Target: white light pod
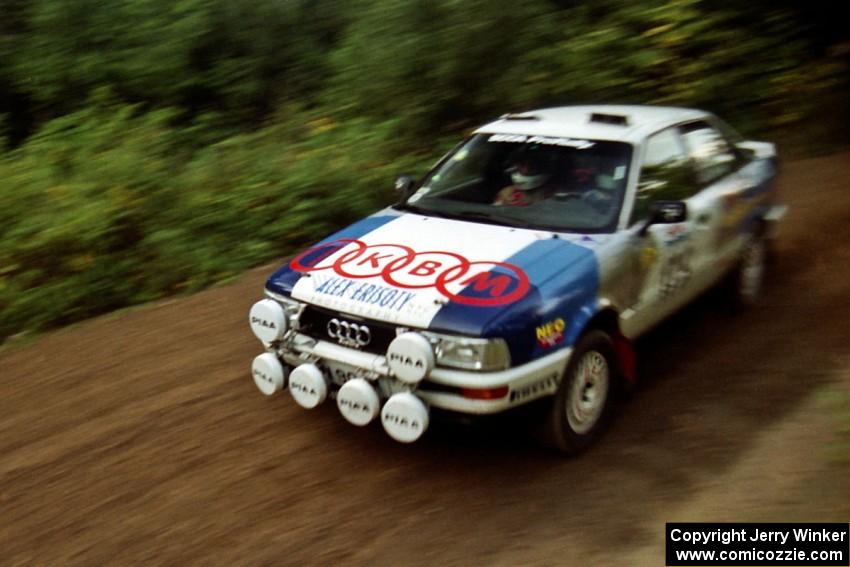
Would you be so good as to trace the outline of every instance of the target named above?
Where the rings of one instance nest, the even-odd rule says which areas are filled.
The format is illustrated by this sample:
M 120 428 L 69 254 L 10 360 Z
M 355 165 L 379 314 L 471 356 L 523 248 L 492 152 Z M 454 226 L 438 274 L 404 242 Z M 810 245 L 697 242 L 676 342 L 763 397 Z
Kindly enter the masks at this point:
M 326 399 L 328 390 L 326 379 L 320 369 L 313 364 L 306 363 L 300 365 L 290 372 L 289 379 L 289 387 L 290 393 L 297 404 L 306 409 L 310 409 L 314 408 L 320 404 Z
M 381 421 L 386 432 L 394 439 L 400 442 L 407 443 L 415 441 L 421 437 L 427 429 L 429 424 L 429 411 L 423 401 L 409 392 L 401 392 L 390 397 L 385 404 L 381 412 Z
M 348 381 L 339 389 L 336 399 L 339 410 L 345 419 L 356 426 L 365 426 L 378 416 L 380 409 L 380 400 L 378 394 L 369 382 L 362 378 L 356 378 Z
M 252 331 L 259 340 L 265 343 L 271 343 L 282 338 L 286 332 L 288 327 L 286 315 L 282 306 L 272 299 L 264 299 L 254 304 L 251 309 L 249 315 L 249 322 Z
M 386 357 L 388 366 L 398 379 L 409 384 L 416 384 L 428 375 L 434 367 L 435 357 L 429 341 L 419 333 L 407 332 L 396 337 L 391 343 L 388 348 Z
M 265 353 L 255 357 L 252 363 L 252 376 L 255 384 L 262 393 L 268 396 L 280 391 L 285 387 L 285 369 L 277 357 L 271 353 Z

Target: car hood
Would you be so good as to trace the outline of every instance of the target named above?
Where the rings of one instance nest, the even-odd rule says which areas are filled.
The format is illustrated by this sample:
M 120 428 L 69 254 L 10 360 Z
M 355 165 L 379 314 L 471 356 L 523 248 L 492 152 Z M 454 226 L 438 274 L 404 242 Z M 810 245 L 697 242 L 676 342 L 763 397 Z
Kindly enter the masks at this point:
M 508 338 L 514 358 L 527 358 L 537 348 L 547 348 L 539 329 L 560 329 L 558 337 L 548 337 L 550 345 L 571 343 L 579 329 L 571 329 L 587 320 L 595 309 L 599 278 L 595 250 L 601 237 L 558 235 L 548 232 L 402 213 L 389 209 L 350 226 L 295 256 L 267 280 L 268 290 L 335 311 L 403 326 L 461 335 Z

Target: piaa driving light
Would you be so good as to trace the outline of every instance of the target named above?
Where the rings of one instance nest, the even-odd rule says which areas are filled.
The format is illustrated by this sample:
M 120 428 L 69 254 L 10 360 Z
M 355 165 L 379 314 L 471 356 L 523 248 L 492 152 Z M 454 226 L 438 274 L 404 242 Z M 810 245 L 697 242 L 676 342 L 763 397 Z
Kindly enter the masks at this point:
M 249 315 L 249 322 L 252 331 L 258 339 L 264 343 L 271 343 L 282 338 L 288 329 L 288 318 L 282 306 L 277 302 L 271 299 L 264 299 L 254 304 L 251 309 Z

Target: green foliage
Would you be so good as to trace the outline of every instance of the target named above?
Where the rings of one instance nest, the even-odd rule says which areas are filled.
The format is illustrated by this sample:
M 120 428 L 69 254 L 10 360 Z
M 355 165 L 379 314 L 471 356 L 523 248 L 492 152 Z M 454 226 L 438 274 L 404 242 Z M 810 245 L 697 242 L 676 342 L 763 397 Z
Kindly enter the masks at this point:
M 169 126 L 174 111 L 140 112 L 137 106 L 112 103 L 108 95 L 99 91 L 86 109 L 53 121 L 0 162 L 0 338 L 23 330 L 70 322 L 105 311 L 175 293 L 196 290 L 311 241 L 380 207 L 391 199 L 391 172 L 404 161 L 390 160 L 392 123 L 377 124 L 354 120 L 342 126 L 322 117 L 294 125 L 282 122 L 205 147 L 187 158 L 179 144 L 186 135 Z
M 110 109 L 93 106 L 88 109 L 51 122 L 24 146 L 0 161 L 0 200 L 0 316 L 0 336 L 12 332 L 15 328 L 38 327 L 50 322 L 66 322 L 145 298 L 144 291 L 132 288 L 144 280 L 143 268 L 134 256 L 140 239 L 166 198 L 160 183 L 169 176 L 169 132 L 163 125 L 169 115 L 159 112 L 136 117 L 132 106 Z
M 335 73 L 326 97 L 349 116 L 403 115 L 406 129 L 415 135 L 454 130 L 511 109 L 586 102 L 630 102 L 703 107 L 727 117 L 745 132 L 785 131 L 812 118 L 822 95 L 846 83 L 846 62 L 814 55 L 811 38 L 800 33 L 801 25 L 791 8 L 771 4 L 745 10 L 697 0 L 660 0 L 638 3 L 612 1 L 558 8 L 545 1 L 510 2 L 494 1 L 412 0 L 408 2 L 365 2 L 331 56 Z
M 289 252 L 393 200 L 391 182 L 396 173 L 418 173 L 470 126 L 503 113 L 547 105 L 592 102 L 643 102 L 703 107 L 717 112 L 748 135 L 789 140 L 807 148 L 847 139 L 847 58 L 839 43 L 850 34 L 827 18 L 801 22 L 813 9 L 791 3 L 673 0 L 576 2 L 484 0 L 287 0 L 244 3 L 221 0 L 0 0 L 0 340 L 16 332 L 70 322 L 115 308 L 202 287 Z
M 312 23 L 308 1 L 243 3 L 220 0 L 29 0 L 25 33 L 18 34 L 8 68 L 17 89 L 27 94 L 35 106 L 52 114 L 77 110 L 94 88 L 108 86 L 131 102 L 141 101 L 156 106 L 176 106 L 192 114 L 202 107 L 226 112 L 232 122 L 251 121 L 268 114 L 283 97 L 305 97 L 319 87 L 323 60 L 318 36 L 325 31 L 320 22 Z
M 502 113 L 517 86 L 510 72 L 526 52 L 545 42 L 550 34 L 549 15 L 551 8 L 543 1 L 520 2 L 472 0 L 415 0 L 408 2 L 361 2 L 359 16 L 352 24 L 331 57 L 335 69 L 334 83 L 329 91 L 330 100 L 341 102 L 344 109 L 355 115 L 402 115 L 409 130 L 415 134 L 456 129 L 490 115 Z

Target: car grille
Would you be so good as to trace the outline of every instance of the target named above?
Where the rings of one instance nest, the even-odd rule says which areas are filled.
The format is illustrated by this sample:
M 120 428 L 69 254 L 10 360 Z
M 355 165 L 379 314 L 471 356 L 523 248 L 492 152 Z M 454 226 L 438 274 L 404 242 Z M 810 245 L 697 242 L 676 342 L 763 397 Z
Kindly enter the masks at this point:
M 316 339 L 325 340 L 337 344 L 337 339 L 330 337 L 327 328 L 330 321 L 335 318 L 339 320 L 366 326 L 370 329 L 371 340 L 367 345 L 360 347 L 353 347 L 366 352 L 383 355 L 387 352 L 390 342 L 396 337 L 396 327 L 390 324 L 367 320 L 329 311 L 308 305 L 304 310 L 299 318 L 299 332 Z

